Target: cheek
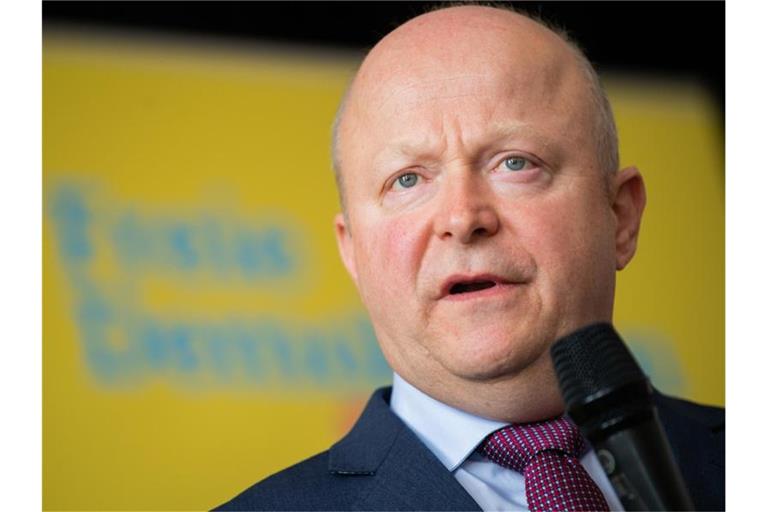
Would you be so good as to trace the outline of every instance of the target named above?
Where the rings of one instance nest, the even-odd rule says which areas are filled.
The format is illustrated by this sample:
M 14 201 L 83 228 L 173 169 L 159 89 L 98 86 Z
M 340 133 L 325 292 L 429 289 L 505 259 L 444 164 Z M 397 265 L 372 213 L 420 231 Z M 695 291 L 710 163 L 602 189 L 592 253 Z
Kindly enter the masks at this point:
M 365 226 L 365 235 L 360 237 L 363 247 L 358 247 L 356 252 L 364 261 L 358 261 L 358 268 L 363 270 L 361 286 L 366 294 L 375 302 L 383 302 L 381 296 L 396 296 L 400 298 L 389 303 L 397 305 L 412 297 L 424 245 L 424 229 L 408 218 L 399 218 Z
M 519 216 L 515 224 L 523 244 L 535 260 L 543 287 L 542 292 L 550 302 L 560 303 L 565 301 L 591 299 L 592 291 L 603 289 L 613 274 L 613 243 L 609 211 L 598 199 L 588 200 L 579 196 L 564 194 L 559 197 L 551 197 L 527 208 L 524 215 Z
M 421 237 L 421 232 L 415 224 L 407 219 L 399 218 L 388 223 L 380 230 L 381 234 L 382 254 L 388 259 L 390 264 L 394 264 L 394 266 L 409 269 L 402 274 L 404 275 L 415 273 L 419 241 Z

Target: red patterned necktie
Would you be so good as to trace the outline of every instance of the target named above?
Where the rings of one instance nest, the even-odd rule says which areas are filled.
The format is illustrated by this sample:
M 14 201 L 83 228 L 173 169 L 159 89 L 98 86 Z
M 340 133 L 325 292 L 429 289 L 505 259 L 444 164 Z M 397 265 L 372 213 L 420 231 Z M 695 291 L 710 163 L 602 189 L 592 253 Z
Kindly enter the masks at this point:
M 609 507 L 600 490 L 579 462 L 579 458 L 586 452 L 586 445 L 577 427 L 564 417 L 553 420 L 533 423 L 512 425 L 501 429 L 488 436 L 478 448 L 480 452 L 495 463 L 523 474 L 525 479 L 525 490 L 529 511 L 608 511 Z

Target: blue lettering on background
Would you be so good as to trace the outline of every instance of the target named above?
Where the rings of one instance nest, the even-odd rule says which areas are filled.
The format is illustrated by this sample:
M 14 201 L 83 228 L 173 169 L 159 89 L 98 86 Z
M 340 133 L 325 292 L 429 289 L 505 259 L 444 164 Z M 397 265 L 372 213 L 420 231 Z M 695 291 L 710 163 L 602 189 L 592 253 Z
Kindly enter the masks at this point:
M 70 187 L 64 187 L 59 190 L 52 201 L 51 211 L 57 232 L 60 252 L 65 263 L 70 265 L 83 263 L 87 263 L 93 253 L 89 242 L 88 231 L 90 220 L 90 214 L 86 207 L 83 199 L 78 190 Z
M 141 217 L 133 211 L 120 214 L 114 225 L 107 227 L 119 263 L 127 269 L 153 271 L 165 269 L 177 272 L 212 272 L 218 275 L 229 276 L 251 282 L 280 279 L 292 279 L 297 270 L 299 257 L 296 240 L 298 236 L 290 228 L 267 225 L 256 228 L 252 226 L 244 227 L 234 222 L 218 221 L 208 218 L 181 220 L 170 218 Z
M 193 269 L 200 261 L 192 240 L 192 231 L 190 226 L 180 225 L 170 227 L 169 234 L 170 244 L 174 257 L 172 262 L 182 268 L 187 269 Z
M 59 253 L 73 293 L 74 318 L 78 327 L 85 360 L 94 377 L 104 385 L 120 386 L 145 384 L 158 379 L 215 387 L 226 386 L 285 389 L 310 386 L 321 389 L 376 384 L 388 380 L 392 373 L 380 352 L 370 323 L 362 312 L 349 313 L 317 325 L 299 325 L 274 318 L 235 318 L 208 322 L 194 317 L 167 317 L 143 310 L 142 305 L 116 292 L 144 275 L 172 275 L 186 282 L 208 272 L 237 283 L 246 282 L 253 286 L 297 279 L 302 254 L 296 229 L 273 223 L 253 224 L 204 214 L 175 217 L 141 214 L 134 208 L 105 212 L 92 210 L 84 190 L 70 184 L 53 189 L 48 205 Z M 116 283 L 94 278 L 92 269 L 102 250 L 112 255 L 118 267 Z

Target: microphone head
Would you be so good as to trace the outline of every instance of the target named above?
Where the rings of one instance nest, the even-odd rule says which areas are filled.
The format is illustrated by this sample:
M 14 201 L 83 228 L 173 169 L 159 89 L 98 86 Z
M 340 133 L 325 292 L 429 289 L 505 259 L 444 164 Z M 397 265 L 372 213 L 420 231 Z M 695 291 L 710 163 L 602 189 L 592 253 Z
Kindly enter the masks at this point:
M 641 419 L 652 413 L 651 389 L 646 376 L 612 325 L 607 323 L 598 323 L 583 328 L 559 340 L 551 347 L 550 352 L 561 392 L 569 415 L 585 432 L 588 438 L 592 438 L 592 434 L 606 433 L 620 423 Z

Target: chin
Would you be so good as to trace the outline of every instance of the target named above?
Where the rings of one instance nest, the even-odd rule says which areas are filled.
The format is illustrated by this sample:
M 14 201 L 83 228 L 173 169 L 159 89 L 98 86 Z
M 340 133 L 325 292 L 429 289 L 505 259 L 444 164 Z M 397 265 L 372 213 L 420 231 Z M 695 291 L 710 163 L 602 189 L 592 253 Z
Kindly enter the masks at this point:
M 539 340 L 520 336 L 516 333 L 492 333 L 481 331 L 474 332 L 454 339 L 442 347 L 443 351 L 435 357 L 450 373 L 464 379 L 475 381 L 488 381 L 512 378 L 533 364 L 546 352 L 548 345 Z

